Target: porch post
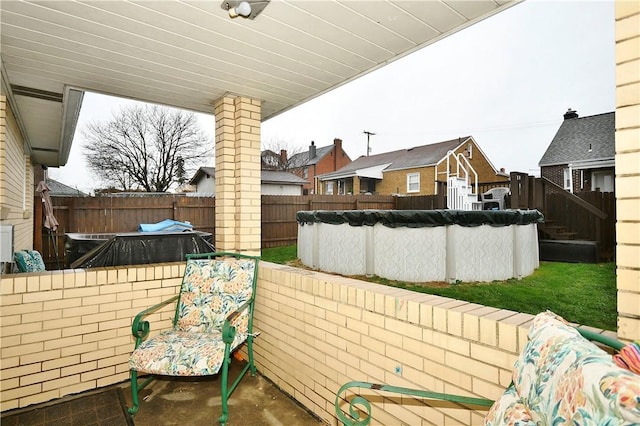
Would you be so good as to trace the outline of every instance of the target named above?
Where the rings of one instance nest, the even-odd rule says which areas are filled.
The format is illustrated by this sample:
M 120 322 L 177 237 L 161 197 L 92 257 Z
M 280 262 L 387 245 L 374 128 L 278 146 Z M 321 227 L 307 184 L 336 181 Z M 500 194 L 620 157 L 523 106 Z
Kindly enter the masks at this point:
M 640 27 L 636 24 L 640 18 L 640 1 L 616 0 L 615 7 L 616 67 L 616 88 L 615 181 L 616 205 L 616 237 L 617 241 L 616 254 L 617 278 L 618 335 L 620 339 L 640 340 L 640 71 L 640 52 L 637 48 L 640 44 Z
M 215 102 L 214 110 L 216 122 L 216 170 L 215 174 L 216 186 L 215 242 L 216 250 L 225 251 L 241 252 L 246 254 L 259 255 L 261 246 L 261 208 L 260 185 L 260 130 L 261 112 L 260 101 L 244 97 L 225 96 Z

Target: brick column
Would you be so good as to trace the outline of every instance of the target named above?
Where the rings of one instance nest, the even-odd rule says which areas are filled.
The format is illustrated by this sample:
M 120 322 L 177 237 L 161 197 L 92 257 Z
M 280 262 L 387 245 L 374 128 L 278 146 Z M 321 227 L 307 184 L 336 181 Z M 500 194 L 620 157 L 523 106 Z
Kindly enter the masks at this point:
M 215 104 L 216 132 L 215 148 L 216 152 L 216 189 L 215 242 L 216 250 L 239 252 L 260 255 L 261 240 L 260 154 L 260 126 L 261 114 L 260 101 L 248 98 L 227 96 L 217 100 Z
M 616 227 L 617 249 L 616 253 L 617 277 L 618 334 L 620 338 L 632 340 L 640 339 L 640 25 L 640 0 L 617 0 L 615 6 L 616 70 L 616 124 L 615 147 L 616 151 L 615 166 L 616 215 L 617 223 Z
M 237 246 L 241 252 L 259 255 L 261 250 L 261 171 L 260 138 L 261 106 L 259 101 L 239 96 L 235 101 L 236 147 L 236 162 L 235 166 L 236 178 L 236 219 Z

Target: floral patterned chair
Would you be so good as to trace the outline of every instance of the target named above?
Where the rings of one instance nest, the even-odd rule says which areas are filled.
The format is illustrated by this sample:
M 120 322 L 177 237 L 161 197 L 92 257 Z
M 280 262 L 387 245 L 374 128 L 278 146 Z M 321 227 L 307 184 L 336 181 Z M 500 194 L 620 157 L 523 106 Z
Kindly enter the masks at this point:
M 628 425 L 640 423 L 640 376 L 617 366 L 610 355 L 584 338 L 578 330 L 566 324 L 563 319 L 550 312 L 546 312 L 537 315 L 529 332 L 529 340 L 514 367 L 512 384 L 491 408 L 485 419 L 485 426 L 509 425 L 520 426 L 555 425 Z M 617 349 L 621 349 L 620 345 L 615 345 Z
M 234 253 L 187 254 L 186 268 L 179 295 L 151 307 L 139 313 L 133 321 L 132 332 L 136 340 L 135 348 L 129 360 L 133 405 L 128 412 L 133 415 L 139 410 L 138 392 L 148 384 L 156 375 L 177 376 L 206 376 L 221 373 L 222 414 L 219 420 L 221 425 L 225 425 L 228 418 L 228 399 L 248 370 L 255 376 L 256 371 L 252 345 L 254 336 L 252 328 L 255 295 L 258 269 L 258 258 Z M 177 302 L 172 328 L 147 339 L 150 329 L 149 321 L 143 321 L 144 317 L 173 302 Z M 228 371 L 231 360 L 231 353 L 246 341 L 248 353 L 248 362 L 234 382 L 228 386 Z M 140 373 L 152 375 L 139 384 L 138 377 Z

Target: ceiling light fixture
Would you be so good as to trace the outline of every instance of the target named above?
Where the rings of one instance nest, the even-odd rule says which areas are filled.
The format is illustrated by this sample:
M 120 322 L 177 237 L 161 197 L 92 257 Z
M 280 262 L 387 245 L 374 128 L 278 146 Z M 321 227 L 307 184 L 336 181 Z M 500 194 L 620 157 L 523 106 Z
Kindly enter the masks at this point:
M 246 1 L 241 1 L 236 7 L 232 7 L 228 9 L 230 18 L 234 18 L 238 16 L 241 16 L 246 18 L 250 16 L 251 12 L 251 5 Z
M 221 3 L 221 8 L 229 12 L 229 17 L 234 18 L 239 16 L 253 20 L 259 15 L 269 2 L 269 0 L 226 0 Z

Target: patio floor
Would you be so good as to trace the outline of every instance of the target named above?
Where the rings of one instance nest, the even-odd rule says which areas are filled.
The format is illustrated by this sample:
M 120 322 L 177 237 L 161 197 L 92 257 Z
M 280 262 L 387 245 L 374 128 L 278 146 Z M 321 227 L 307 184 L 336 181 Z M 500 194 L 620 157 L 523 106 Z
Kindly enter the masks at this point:
M 140 407 L 138 412 L 133 418 L 136 426 L 185 425 L 218 425 L 218 419 L 221 414 L 220 385 L 219 376 L 195 380 L 188 378 L 165 378 L 156 380 L 140 392 Z M 304 409 L 295 401 L 259 374 L 253 377 L 248 372 L 229 400 L 229 413 L 228 426 L 240 425 L 245 426 L 278 426 L 282 425 L 295 426 L 322 424 L 322 422 Z M 233 362 L 229 375 L 230 381 L 236 377 L 242 366 L 241 362 Z M 126 404 L 131 404 L 130 385 L 123 388 Z
M 140 392 L 140 409 L 133 419 L 134 426 L 207 425 L 219 425 L 218 419 L 221 414 L 220 389 L 219 376 L 195 380 L 188 378 L 165 378 L 157 379 Z M 127 426 L 127 420 L 116 421 L 106 418 L 119 411 L 122 398 L 127 406 L 131 406 L 131 391 L 128 383 L 105 388 L 103 392 L 93 391 L 67 397 L 54 401 L 3 414 L 2 425 L 36 425 Z M 228 426 L 240 425 L 245 426 L 301 426 L 323 424 L 320 420 L 304 409 L 295 401 L 259 374 L 252 378 L 248 372 L 229 400 L 229 413 Z M 233 379 L 241 369 L 242 363 L 235 361 L 232 365 L 229 377 Z M 98 394 L 103 399 L 109 397 L 110 411 L 104 409 L 108 402 L 96 403 Z M 59 416 L 50 422 L 46 421 L 46 417 L 54 413 Z M 68 417 L 60 417 L 61 408 L 67 410 Z M 113 391 L 119 387 L 123 398 Z M 93 416 L 88 421 L 87 412 Z M 86 407 L 92 408 L 89 413 Z

